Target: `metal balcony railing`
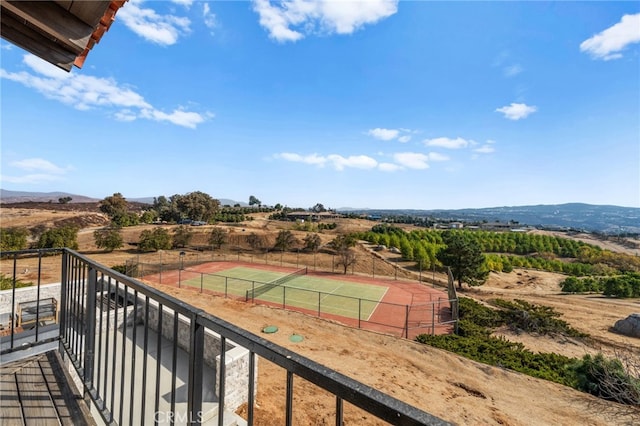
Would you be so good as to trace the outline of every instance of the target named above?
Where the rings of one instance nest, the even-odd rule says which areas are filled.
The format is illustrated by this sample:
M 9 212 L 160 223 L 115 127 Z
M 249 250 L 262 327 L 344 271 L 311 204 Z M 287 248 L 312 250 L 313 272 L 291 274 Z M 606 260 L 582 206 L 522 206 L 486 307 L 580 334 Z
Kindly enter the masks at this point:
M 13 259 L 13 287 L 4 291 L 3 318 L 8 319 L 0 345 L 0 355 L 16 357 L 27 348 L 34 349 L 55 345 L 77 376 L 77 384 L 91 402 L 94 411 L 107 424 L 228 424 L 238 406 L 247 403 L 246 419 L 238 419 L 238 424 L 253 425 L 257 378 L 258 359 L 262 358 L 286 370 L 285 424 L 292 425 L 294 382 L 296 376 L 314 384 L 335 396 L 335 424 L 343 425 L 343 401 L 348 402 L 389 423 L 401 425 L 438 425 L 447 423 L 440 419 L 262 338 L 120 273 L 103 266 L 72 250 L 71 249 L 2 253 L 3 258 Z M 38 281 L 33 287 L 17 288 L 16 265 L 25 255 L 38 257 Z M 61 255 L 61 275 L 59 284 L 42 285 L 40 281 L 42 256 Z M 30 319 L 32 327 L 17 326 L 20 314 Z M 57 316 L 52 316 L 51 298 L 56 300 Z

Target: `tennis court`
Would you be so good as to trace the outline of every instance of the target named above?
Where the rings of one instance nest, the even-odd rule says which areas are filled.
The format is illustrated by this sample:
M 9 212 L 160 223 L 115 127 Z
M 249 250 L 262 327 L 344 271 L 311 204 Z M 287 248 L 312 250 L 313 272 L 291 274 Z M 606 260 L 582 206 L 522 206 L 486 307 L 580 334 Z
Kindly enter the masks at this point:
M 295 274 L 239 266 L 222 271 L 218 274 L 210 274 L 202 273 L 195 277 L 183 280 L 181 285 L 195 287 L 214 292 L 239 297 L 243 297 L 248 300 L 259 300 L 268 304 L 281 305 L 311 311 L 319 311 L 344 317 L 365 320 L 369 319 L 387 291 L 389 287 L 339 280 L 307 275 L 299 271 Z
M 437 334 L 450 333 L 455 323 L 447 293 L 420 283 L 367 277 L 359 275 L 346 275 L 312 270 L 305 268 L 296 271 L 290 267 L 224 260 L 208 262 L 177 269 L 151 268 L 152 264 L 144 266 L 156 272 L 143 276 L 145 280 L 165 285 L 171 285 L 261 305 L 296 311 L 345 324 L 349 326 L 411 338 L 424 333 Z

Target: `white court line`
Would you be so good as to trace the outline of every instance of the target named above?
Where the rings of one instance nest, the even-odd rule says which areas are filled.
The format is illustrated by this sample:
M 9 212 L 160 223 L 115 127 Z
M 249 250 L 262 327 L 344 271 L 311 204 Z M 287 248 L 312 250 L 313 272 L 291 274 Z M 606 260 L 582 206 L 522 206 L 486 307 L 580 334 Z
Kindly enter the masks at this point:
M 388 291 L 390 287 L 386 287 L 386 289 L 382 296 L 379 298 L 377 304 L 376 302 L 376 307 L 372 310 L 368 317 L 365 321 L 369 321 L 372 315 L 373 315 L 380 305 L 382 300 Z

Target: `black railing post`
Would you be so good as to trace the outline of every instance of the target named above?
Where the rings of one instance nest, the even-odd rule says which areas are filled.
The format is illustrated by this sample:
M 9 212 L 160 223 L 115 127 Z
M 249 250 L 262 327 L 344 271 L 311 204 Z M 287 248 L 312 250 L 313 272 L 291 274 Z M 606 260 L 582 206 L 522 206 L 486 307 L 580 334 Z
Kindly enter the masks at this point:
M 63 250 L 62 255 L 61 283 L 60 288 L 60 296 L 59 325 L 59 333 L 60 337 L 59 346 L 59 352 L 63 358 L 65 354 L 64 345 L 66 338 L 67 305 L 68 277 L 68 263 L 69 255 L 67 250 Z
M 84 353 L 84 378 L 85 388 L 93 388 L 93 376 L 94 368 L 96 320 L 95 316 L 96 306 L 96 294 L 97 272 L 92 266 L 89 266 L 88 281 L 84 317 L 85 328 Z
M 14 341 L 15 327 L 17 322 L 16 319 L 16 312 L 15 314 L 16 304 L 15 292 L 16 290 L 17 280 L 16 275 L 17 277 L 17 255 L 18 254 L 14 253 L 13 258 L 13 270 L 12 287 L 11 308 L 10 331 L 11 335 L 10 336 L 10 348 L 13 349 L 14 347 Z
M 197 319 L 199 315 L 195 312 L 190 319 L 190 340 L 189 363 L 189 379 L 187 408 L 189 415 L 189 423 L 194 424 L 199 424 L 202 420 L 202 394 L 204 367 L 204 327 L 198 323 Z

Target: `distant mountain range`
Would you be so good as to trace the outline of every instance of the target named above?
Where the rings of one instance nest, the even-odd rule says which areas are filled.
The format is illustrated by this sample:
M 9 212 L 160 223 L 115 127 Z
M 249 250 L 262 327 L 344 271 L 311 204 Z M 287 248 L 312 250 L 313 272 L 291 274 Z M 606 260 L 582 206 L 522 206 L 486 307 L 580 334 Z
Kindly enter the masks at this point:
M 568 203 L 570 204 L 520 206 L 449 210 L 367 209 L 343 209 L 338 211 L 353 213 L 360 213 L 375 216 L 405 215 L 417 217 L 425 217 L 464 222 L 505 222 L 514 221 L 523 226 L 527 225 L 531 226 L 551 228 L 572 229 L 612 234 L 625 233 L 640 233 L 640 208 L 636 208 L 605 205 L 595 205 L 579 203 Z
M 509 206 L 488 208 L 447 210 L 440 209 L 434 210 L 399 209 L 372 209 L 342 208 L 337 211 L 344 213 L 356 213 L 380 217 L 401 215 L 417 217 L 426 217 L 440 220 L 470 222 L 507 222 L 512 221 L 524 226 L 582 230 L 586 231 L 612 234 L 625 233 L 640 233 L 640 208 L 624 207 L 608 205 L 595 205 L 578 203 L 555 205 Z M 15 203 L 31 201 L 36 202 L 50 202 L 57 203 L 60 198 L 71 197 L 71 203 L 90 202 L 98 202 L 100 199 L 62 192 L 51 192 L 47 193 L 15 191 L 0 189 L 0 203 Z M 142 198 L 126 198 L 130 201 L 148 204 L 153 203 L 153 196 Z M 247 206 L 247 203 L 226 199 L 219 199 L 221 205 L 236 205 Z
M 101 201 L 101 199 L 63 192 L 37 192 L 15 191 L 0 189 L 0 203 L 41 202 L 49 202 L 58 203 L 60 198 L 71 197 L 70 203 L 88 203 Z M 153 204 L 154 197 L 143 197 L 139 198 L 127 198 L 128 201 L 146 204 Z M 239 204 L 242 206 L 248 206 L 247 202 L 240 202 L 228 199 L 219 199 L 221 205 L 228 205 L 232 206 Z
M 52 202 L 57 203 L 60 198 L 68 197 L 72 197 L 71 203 L 84 203 L 101 201 L 99 199 L 63 192 L 33 192 L 15 191 L 0 189 L 0 202 L 3 203 L 36 202 Z

